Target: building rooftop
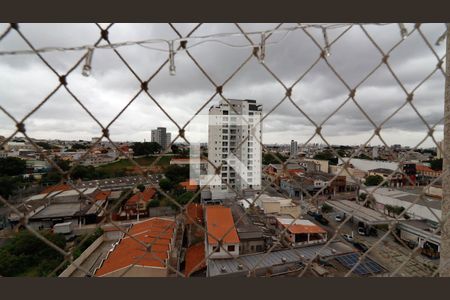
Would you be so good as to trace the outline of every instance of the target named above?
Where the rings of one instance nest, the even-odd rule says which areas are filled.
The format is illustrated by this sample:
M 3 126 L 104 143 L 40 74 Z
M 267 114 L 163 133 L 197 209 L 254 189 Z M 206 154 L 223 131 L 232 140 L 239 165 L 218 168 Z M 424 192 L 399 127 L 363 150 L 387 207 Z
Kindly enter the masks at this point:
M 276 218 L 278 222 L 286 228 L 290 232 L 294 234 L 309 233 L 326 233 L 326 230 L 325 230 L 319 226 L 308 220 L 298 219 L 295 220 L 290 218 Z
M 143 192 L 139 192 L 135 194 L 127 200 L 126 205 L 133 205 L 137 203 L 139 201 L 149 202 L 155 195 L 156 194 L 156 190 L 153 188 L 146 188 Z
M 205 247 L 203 242 L 201 242 L 187 248 L 185 260 L 185 276 L 188 277 L 193 273 L 202 269 L 206 267 L 205 252 Z
M 232 273 L 246 273 L 250 271 L 254 268 L 265 268 L 285 263 L 289 263 L 307 261 L 313 258 L 318 253 L 320 258 L 325 258 L 353 252 L 354 250 L 349 246 L 341 242 L 331 242 L 328 246 L 320 245 L 315 245 L 288 249 L 284 250 L 274 251 L 267 253 L 252 254 L 239 256 L 238 258 L 214 259 L 209 259 L 208 264 L 208 273 L 210 277 L 221 275 L 226 275 Z
M 338 210 L 347 214 L 352 214 L 355 218 L 372 225 L 381 224 L 386 224 L 395 219 L 386 215 L 380 212 L 363 206 L 359 204 L 354 201 L 344 200 L 336 200 L 332 201 L 327 201 L 325 202 Z
M 407 189 L 387 188 L 382 187 L 375 190 L 374 196 L 389 197 L 408 202 L 413 203 L 416 205 L 421 205 L 440 210 L 442 204 L 441 200 L 438 200 L 435 198 L 425 196 L 421 199 L 417 199 L 419 198 L 424 188 L 416 188 L 405 190 Z M 370 187 L 366 189 L 371 192 L 375 187 Z
M 96 271 L 95 276 L 103 276 L 115 271 L 123 270 L 132 265 L 147 267 L 166 268 L 165 264 L 168 258 L 171 243 L 174 233 L 175 221 L 159 218 L 154 218 L 135 224 L 129 229 L 128 234 L 124 236 L 114 248 L 110 250 L 109 254 Z M 152 243 L 150 248 L 144 246 Z
M 234 223 L 234 222 L 230 208 L 218 205 L 212 205 L 206 207 L 206 225 L 208 234 L 207 238 L 208 244 L 213 245 L 217 245 L 219 240 L 223 240 L 223 243 L 236 244 L 240 242 Z

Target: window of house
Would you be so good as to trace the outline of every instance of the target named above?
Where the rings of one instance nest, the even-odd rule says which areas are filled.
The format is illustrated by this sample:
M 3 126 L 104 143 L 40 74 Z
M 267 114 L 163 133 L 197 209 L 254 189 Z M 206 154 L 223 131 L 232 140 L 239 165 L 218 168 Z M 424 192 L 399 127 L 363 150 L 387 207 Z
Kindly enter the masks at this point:
M 213 252 L 220 252 L 220 247 L 218 246 L 213 246 Z
M 229 245 L 227 248 L 228 251 L 231 252 L 235 251 L 235 245 Z

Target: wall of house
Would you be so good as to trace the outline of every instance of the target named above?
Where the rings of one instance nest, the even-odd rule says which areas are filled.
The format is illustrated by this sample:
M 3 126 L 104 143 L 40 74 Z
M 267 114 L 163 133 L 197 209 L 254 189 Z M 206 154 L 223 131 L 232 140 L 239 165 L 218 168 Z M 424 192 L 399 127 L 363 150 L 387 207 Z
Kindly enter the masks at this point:
M 213 250 L 213 246 L 209 244 L 207 244 L 207 257 L 210 253 L 211 254 L 210 258 L 214 259 L 215 258 L 230 258 L 230 254 L 234 257 L 240 256 L 239 255 L 239 243 L 237 244 L 223 244 L 224 249 L 228 249 L 228 246 L 233 245 L 235 246 L 235 250 L 226 252 L 222 247 L 220 247 L 218 252 L 214 252 Z

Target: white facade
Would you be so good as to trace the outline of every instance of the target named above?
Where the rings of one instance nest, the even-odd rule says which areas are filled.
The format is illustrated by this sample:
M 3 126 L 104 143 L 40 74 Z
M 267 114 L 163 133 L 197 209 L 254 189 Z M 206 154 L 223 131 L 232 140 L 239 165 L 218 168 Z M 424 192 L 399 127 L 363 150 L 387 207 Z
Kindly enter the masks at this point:
M 225 101 L 221 100 L 218 106 L 211 107 L 209 111 L 208 144 L 208 158 L 215 166 L 219 166 L 223 163 L 218 177 L 210 186 L 212 197 L 214 199 L 218 199 L 234 195 L 233 189 L 239 191 L 251 189 L 256 190 L 261 190 L 261 164 L 262 156 L 260 143 L 262 142 L 262 124 L 259 123 L 262 111 L 262 106 L 257 104 L 255 100 L 232 100 L 228 100 L 232 107 Z M 209 163 L 208 168 L 208 175 L 213 176 L 216 174 L 213 166 Z M 233 188 L 231 189 L 225 184 L 227 183 Z
M 298 154 L 298 146 L 297 141 L 291 140 L 290 149 L 290 156 L 293 157 L 297 156 Z
M 167 132 L 165 127 L 158 127 L 158 128 L 151 131 L 151 141 L 154 142 L 158 143 L 164 149 L 165 149 L 170 145 L 171 141 L 171 134 Z

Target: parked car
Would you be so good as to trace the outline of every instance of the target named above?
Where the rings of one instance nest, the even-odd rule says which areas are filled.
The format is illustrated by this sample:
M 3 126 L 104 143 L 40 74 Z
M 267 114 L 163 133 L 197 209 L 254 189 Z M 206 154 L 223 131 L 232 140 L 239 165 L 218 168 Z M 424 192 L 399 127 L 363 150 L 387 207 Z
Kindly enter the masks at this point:
M 364 244 L 359 242 L 355 242 L 353 243 L 354 247 L 363 252 L 366 252 L 369 248 Z
M 307 211 L 307 214 L 314 217 L 318 214 L 317 212 L 309 211 Z
M 320 214 L 316 214 L 314 217 L 314 219 L 318 222 L 323 225 L 328 225 L 329 223 L 329 221 Z
M 348 234 L 343 234 L 342 236 L 345 240 L 349 242 L 353 242 L 353 236 Z
M 366 229 L 362 227 L 358 227 L 358 234 L 364 236 L 368 235 L 367 234 L 366 231 Z
M 335 220 L 338 222 L 340 222 L 344 219 L 343 215 L 339 215 L 339 214 L 335 216 Z

